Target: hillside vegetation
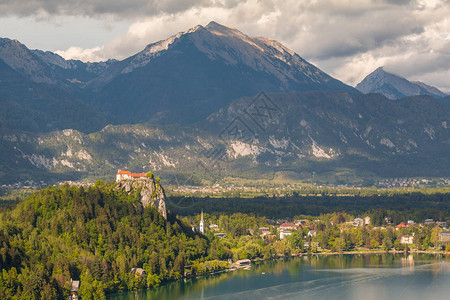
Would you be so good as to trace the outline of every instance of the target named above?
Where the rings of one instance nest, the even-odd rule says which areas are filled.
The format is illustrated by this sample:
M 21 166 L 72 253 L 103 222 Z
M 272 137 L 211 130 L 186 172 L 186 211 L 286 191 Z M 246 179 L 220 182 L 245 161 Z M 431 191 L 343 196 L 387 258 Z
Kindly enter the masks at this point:
M 115 189 L 115 184 L 106 184 L 99 182 L 96 186 L 86 189 L 72 186 L 50 187 L 30 195 L 26 200 L 13 209 L 0 214 L 0 267 L 3 271 L 0 275 L 0 299 L 67 299 L 71 287 L 70 280 L 81 280 L 80 295 L 83 299 L 105 299 L 105 293 L 158 286 L 163 282 L 180 278 L 183 274 L 185 265 L 206 257 L 208 245 L 207 239 L 194 234 L 172 215 L 168 215 L 167 222 L 154 207 L 142 208 L 139 202 L 138 191 L 129 195 Z M 142 267 L 148 275 L 141 277 L 130 273 L 131 268 Z

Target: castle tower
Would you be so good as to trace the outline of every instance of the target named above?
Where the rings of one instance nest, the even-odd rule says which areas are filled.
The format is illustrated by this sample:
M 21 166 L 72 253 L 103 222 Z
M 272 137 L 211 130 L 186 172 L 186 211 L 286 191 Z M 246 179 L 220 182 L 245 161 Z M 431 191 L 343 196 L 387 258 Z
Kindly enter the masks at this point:
M 203 235 L 205 232 L 204 224 L 203 215 L 203 211 L 202 209 L 201 216 L 200 227 L 200 231 Z

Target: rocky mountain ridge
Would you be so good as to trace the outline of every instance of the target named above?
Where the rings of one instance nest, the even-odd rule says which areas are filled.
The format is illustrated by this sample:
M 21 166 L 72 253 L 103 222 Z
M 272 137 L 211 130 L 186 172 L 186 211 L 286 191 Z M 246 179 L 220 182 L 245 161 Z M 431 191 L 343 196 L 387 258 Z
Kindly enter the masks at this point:
M 91 105 L 108 117 L 102 125 L 150 122 L 164 124 L 176 123 L 185 124 L 201 121 L 210 114 L 239 97 L 253 95 L 262 91 L 269 92 L 281 92 L 319 90 L 335 91 L 340 90 L 358 93 L 355 89 L 331 77 L 280 43 L 271 39 L 248 36 L 235 29 L 212 22 L 205 26 L 200 25 L 161 41 L 150 44 L 137 54 L 120 61 L 113 60 L 97 63 L 86 63 L 76 60 L 66 60 L 54 53 L 37 50 L 31 50 L 16 40 L 0 39 L 0 59 L 12 69 L 32 82 L 51 84 L 63 89 L 72 97 Z M 24 99 L 18 89 L 16 102 Z M 75 128 L 67 126 L 61 129 Z
M 392 101 L 379 94 L 359 95 L 343 92 L 307 92 L 295 93 L 261 94 L 256 97 L 246 97 L 235 100 L 228 106 L 209 116 L 206 120 L 190 126 L 110 125 L 95 133 L 86 134 L 73 130 L 58 131 L 47 134 L 11 133 L 0 135 L 2 153 L 1 168 L 4 172 L 1 181 L 14 181 L 12 174 L 26 178 L 35 172 L 43 173 L 47 176 L 63 176 L 74 179 L 87 177 L 109 179 L 118 168 L 158 171 L 164 179 L 176 174 L 186 174 L 191 183 L 200 182 L 203 178 L 218 179 L 227 176 L 237 176 L 247 178 L 270 177 L 277 172 L 290 172 L 297 177 L 308 177 L 313 173 L 339 173 L 342 178 L 362 176 L 448 176 L 450 133 L 450 110 L 429 96 L 418 96 Z M 13 170 L 29 170 L 22 173 Z
M 428 85 L 422 82 L 412 82 L 402 77 L 385 71 L 382 66 L 380 67 L 365 77 L 361 82 L 356 85 L 356 89 L 364 93 L 380 93 L 392 100 L 403 98 L 408 96 L 425 95 L 429 95 L 438 98 L 448 96 L 436 88 Z

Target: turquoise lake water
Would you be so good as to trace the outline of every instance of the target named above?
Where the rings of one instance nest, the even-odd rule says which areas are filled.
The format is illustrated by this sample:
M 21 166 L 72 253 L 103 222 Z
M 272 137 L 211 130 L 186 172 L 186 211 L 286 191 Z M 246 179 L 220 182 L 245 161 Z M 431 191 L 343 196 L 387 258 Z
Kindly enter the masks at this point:
M 242 270 L 211 276 L 172 283 L 153 290 L 125 293 L 110 295 L 108 299 L 122 300 L 137 299 L 365 299 L 450 299 L 450 257 L 430 255 L 408 255 L 372 254 L 370 255 L 307 256 L 300 257 L 286 260 L 268 261 L 253 264 L 250 270 Z

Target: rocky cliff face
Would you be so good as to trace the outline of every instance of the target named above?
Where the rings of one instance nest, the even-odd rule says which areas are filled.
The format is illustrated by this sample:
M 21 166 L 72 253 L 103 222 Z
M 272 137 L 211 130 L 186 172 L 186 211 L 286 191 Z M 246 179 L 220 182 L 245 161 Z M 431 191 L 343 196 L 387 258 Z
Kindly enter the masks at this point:
M 154 179 L 147 178 L 149 179 L 142 179 L 122 180 L 118 182 L 118 188 L 128 193 L 134 190 L 139 191 L 139 195 L 140 201 L 143 207 L 152 206 L 156 207 L 162 216 L 167 219 L 166 200 L 164 190 L 160 184 L 156 183 Z

